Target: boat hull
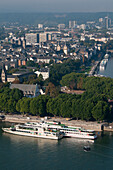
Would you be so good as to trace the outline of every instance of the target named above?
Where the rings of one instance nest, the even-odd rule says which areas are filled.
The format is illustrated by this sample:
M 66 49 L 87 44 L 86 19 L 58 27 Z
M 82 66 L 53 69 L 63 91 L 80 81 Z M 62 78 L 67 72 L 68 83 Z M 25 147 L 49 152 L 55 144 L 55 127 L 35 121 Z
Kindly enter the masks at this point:
M 13 131 L 9 129 L 11 128 L 2 128 L 3 131 L 7 133 L 17 135 L 30 137 L 41 138 L 49 139 L 58 140 L 63 138 L 63 134 L 62 134 L 58 136 L 42 135 L 37 135 L 29 133 L 16 131 L 17 130 Z
M 93 140 L 97 138 L 97 135 L 91 136 L 87 135 L 75 134 L 70 134 L 64 133 L 64 137 L 70 137 L 75 138 L 88 139 L 92 139 Z

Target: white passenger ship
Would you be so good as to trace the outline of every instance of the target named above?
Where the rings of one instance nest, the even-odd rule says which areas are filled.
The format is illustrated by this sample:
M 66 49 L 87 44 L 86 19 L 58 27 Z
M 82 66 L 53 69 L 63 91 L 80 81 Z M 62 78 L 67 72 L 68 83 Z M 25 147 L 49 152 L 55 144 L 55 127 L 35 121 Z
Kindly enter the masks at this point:
M 41 123 L 33 122 L 35 123 L 31 122 L 31 123 L 29 122 L 25 124 L 29 126 L 41 127 L 45 128 L 49 130 L 54 130 L 52 129 L 56 130 L 54 129 L 60 130 L 60 132 L 64 133 L 64 136 L 67 137 L 83 138 L 84 139 L 96 139 L 97 137 L 97 135 L 96 135 L 94 130 L 86 130 L 80 127 L 66 126 L 63 124 L 54 124 L 46 122 Z
M 84 139 L 96 139 L 97 137 L 97 136 L 94 132 L 93 130 L 93 132 L 87 131 L 80 129 L 82 130 L 78 129 L 74 129 L 67 127 L 69 128 L 61 128 L 60 131 L 63 132 L 64 132 L 64 136 L 67 137 L 83 138 Z
M 21 125 L 15 125 L 15 126 L 8 128 L 2 128 L 3 131 L 9 133 L 17 135 L 25 136 L 34 137 L 43 138 L 50 139 L 54 139 L 58 140 L 62 138 L 63 138 L 63 133 L 59 131 L 57 131 L 54 129 L 48 130 L 44 128 L 40 127 L 36 126 L 38 127 L 31 125 L 33 126 Z

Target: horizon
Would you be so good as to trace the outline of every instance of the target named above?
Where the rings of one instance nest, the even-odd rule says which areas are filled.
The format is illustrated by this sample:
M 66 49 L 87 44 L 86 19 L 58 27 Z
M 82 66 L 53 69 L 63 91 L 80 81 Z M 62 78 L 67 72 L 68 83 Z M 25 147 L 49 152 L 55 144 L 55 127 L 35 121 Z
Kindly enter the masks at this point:
M 95 13 L 93 14 L 98 13 L 113 13 L 113 11 L 109 11 L 105 12 L 107 11 L 103 11 L 99 12 L 101 11 L 93 12 L 83 12 L 85 11 L 81 12 L 22 12 L 24 11 L 20 12 L 13 12 L 15 11 L 11 12 L 1 12 L 0 10 L 0 14 L 9 14 L 7 13 L 14 14 L 12 13 L 20 14 L 24 13 L 25 14 L 31 14 L 29 13 L 35 14 L 36 13 L 45 14 L 49 13 L 48 14 L 54 13 L 55 14 L 68 14 L 81 13 L 87 13 L 85 14 L 91 13 Z

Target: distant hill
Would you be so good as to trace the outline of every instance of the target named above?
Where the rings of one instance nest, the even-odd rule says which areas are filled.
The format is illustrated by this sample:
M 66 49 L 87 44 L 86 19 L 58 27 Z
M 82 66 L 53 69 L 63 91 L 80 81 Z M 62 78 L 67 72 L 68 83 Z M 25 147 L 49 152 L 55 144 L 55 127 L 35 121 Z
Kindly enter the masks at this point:
M 41 23 L 45 25 L 46 26 L 54 26 L 60 23 L 64 23 L 64 24 L 68 25 L 69 20 L 73 20 L 77 21 L 78 24 L 85 23 L 87 22 L 85 21 L 96 21 L 100 18 L 102 17 L 103 18 L 108 15 L 112 20 L 113 22 L 113 12 L 105 13 L 106 12 L 101 12 L 99 13 L 0 13 L 0 25 L 5 23 L 18 22 L 18 23 L 24 25 L 22 24 L 38 25 L 36 24 Z

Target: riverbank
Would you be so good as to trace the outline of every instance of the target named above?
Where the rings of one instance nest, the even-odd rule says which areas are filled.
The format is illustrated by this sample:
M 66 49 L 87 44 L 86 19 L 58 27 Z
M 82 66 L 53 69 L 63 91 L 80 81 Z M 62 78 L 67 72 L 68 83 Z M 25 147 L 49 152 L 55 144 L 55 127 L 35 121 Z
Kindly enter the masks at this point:
M 52 117 L 48 119 L 43 118 L 35 116 L 31 116 L 29 117 L 21 115 L 5 115 L 5 120 L 3 120 L 4 122 L 19 123 L 34 122 L 39 122 L 43 120 L 47 121 L 48 122 L 56 121 L 61 122 L 61 123 L 66 125 L 67 126 L 73 126 L 80 127 L 91 130 L 100 131 L 103 129 L 109 131 L 113 131 L 113 128 L 112 124 L 107 125 L 109 124 L 107 122 L 105 123 L 100 123 L 95 121 L 95 122 L 90 121 L 74 120 L 64 118 L 56 117 Z

